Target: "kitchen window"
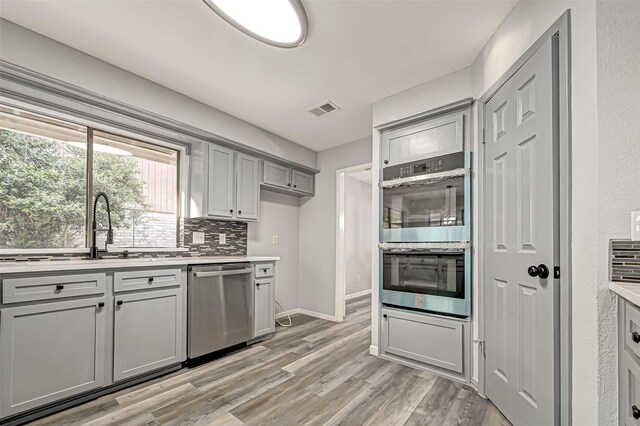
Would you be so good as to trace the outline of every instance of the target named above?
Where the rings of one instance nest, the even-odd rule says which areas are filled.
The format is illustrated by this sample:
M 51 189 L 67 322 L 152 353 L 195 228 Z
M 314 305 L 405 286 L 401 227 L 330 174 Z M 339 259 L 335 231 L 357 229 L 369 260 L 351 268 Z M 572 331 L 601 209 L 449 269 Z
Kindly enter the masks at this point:
M 177 247 L 179 174 L 178 169 L 179 151 L 171 148 L 117 135 L 88 127 L 0 105 L 0 249 L 82 249 L 88 246 L 87 233 L 91 200 L 98 191 L 106 191 L 110 200 L 115 242 L 111 247 L 134 248 L 173 248 Z M 98 229 L 106 229 L 106 215 L 103 208 L 97 210 Z M 103 246 L 107 232 L 97 232 L 98 246 Z

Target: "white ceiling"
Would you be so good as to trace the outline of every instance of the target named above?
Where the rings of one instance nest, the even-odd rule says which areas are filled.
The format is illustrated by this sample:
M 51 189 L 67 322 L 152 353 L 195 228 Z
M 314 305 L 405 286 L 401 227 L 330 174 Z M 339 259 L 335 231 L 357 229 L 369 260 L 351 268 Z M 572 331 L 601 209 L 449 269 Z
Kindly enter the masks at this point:
M 52 0 L 44 1 L 0 0 L 0 15 L 9 20 L 238 117 L 302 145 L 319 151 L 367 136 L 371 133 L 371 104 L 375 101 L 470 65 L 517 0 L 487 1 L 324 0 L 304 1 L 310 27 L 308 39 L 301 47 L 290 49 L 277 48 L 254 40 L 219 17 L 200 0 L 143 1 L 137 0 Z M 306 111 L 328 100 L 335 102 L 342 110 L 318 119 Z

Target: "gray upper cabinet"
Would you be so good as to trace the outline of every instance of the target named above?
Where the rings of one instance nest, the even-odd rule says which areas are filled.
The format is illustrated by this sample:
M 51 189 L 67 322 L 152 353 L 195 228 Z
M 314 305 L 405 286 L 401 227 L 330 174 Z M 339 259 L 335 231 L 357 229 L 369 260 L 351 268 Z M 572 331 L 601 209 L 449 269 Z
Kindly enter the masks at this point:
M 197 143 L 192 146 L 190 173 L 190 193 L 188 207 L 190 217 L 199 217 L 229 220 L 254 221 L 259 219 L 259 159 L 227 148 L 205 143 Z
M 261 162 L 261 183 L 264 190 L 302 197 L 310 195 L 314 195 L 314 175 L 306 173 L 277 164 L 265 160 Z
M 207 213 L 210 216 L 215 216 L 225 218 L 229 218 L 233 217 L 234 211 L 233 207 L 234 195 L 234 151 L 213 145 L 209 145 L 208 160 L 208 168 Z
M 291 170 L 284 166 L 276 164 L 266 161 L 264 161 L 263 172 L 263 184 L 285 189 L 289 189 L 291 186 Z
M 314 177 L 311 175 L 297 171 L 298 170 L 292 170 L 292 190 L 295 191 L 307 194 L 313 194 L 314 190 Z
M 5 417 L 77 394 L 101 387 L 104 383 L 104 369 L 106 310 L 103 297 L 99 297 L 23 306 L 10 308 L 3 308 L 0 314 L 0 406 L 0 416 Z M 137 344 L 136 349 L 141 347 Z
M 429 157 L 433 157 L 458 152 L 464 150 L 464 113 L 460 112 L 442 117 L 431 119 L 415 124 L 384 132 L 382 144 L 382 167 L 414 161 Z
M 236 163 L 237 167 L 236 184 L 236 206 L 237 210 L 236 215 L 239 219 L 258 220 L 259 204 L 259 163 L 257 158 L 243 154 L 238 153 Z
M 135 376 L 183 361 L 181 356 L 183 335 L 182 324 L 182 292 L 180 288 L 119 295 L 115 295 L 114 300 L 114 341 L 113 380 L 117 381 Z M 144 345 L 140 340 L 144 335 Z

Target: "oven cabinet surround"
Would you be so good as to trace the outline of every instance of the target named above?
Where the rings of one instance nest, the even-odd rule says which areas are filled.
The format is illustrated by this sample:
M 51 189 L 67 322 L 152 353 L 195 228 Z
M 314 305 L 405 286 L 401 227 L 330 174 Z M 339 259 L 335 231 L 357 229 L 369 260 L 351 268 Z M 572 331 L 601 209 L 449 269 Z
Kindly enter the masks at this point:
M 381 152 L 381 159 L 382 167 L 390 166 L 463 151 L 468 143 L 470 109 L 465 109 L 410 124 L 405 124 L 401 127 L 385 130 L 382 135 Z
M 260 160 L 260 182 L 262 189 L 269 191 L 287 194 L 299 197 L 313 196 L 315 191 L 315 176 L 311 174 L 307 173 L 265 160 Z
M 186 267 L 156 268 L 78 273 L 62 272 L 8 274 L 2 276 L 2 301 L 0 312 L 0 418 L 4 419 L 20 413 L 115 384 L 126 379 L 137 377 L 171 366 L 179 367 L 186 357 Z
M 224 147 L 202 142 L 191 144 L 190 167 L 189 198 L 187 204 L 189 218 L 212 218 L 220 220 L 249 221 L 257 221 L 259 217 L 259 194 L 260 190 L 259 175 L 259 159 L 255 157 Z
M 467 320 L 458 319 L 419 312 L 382 306 L 380 313 L 380 357 L 438 374 L 456 381 L 470 384 L 471 336 L 471 323 Z
M 275 263 L 256 263 L 254 266 L 254 286 L 255 290 L 254 317 L 254 338 L 262 338 L 275 332 Z

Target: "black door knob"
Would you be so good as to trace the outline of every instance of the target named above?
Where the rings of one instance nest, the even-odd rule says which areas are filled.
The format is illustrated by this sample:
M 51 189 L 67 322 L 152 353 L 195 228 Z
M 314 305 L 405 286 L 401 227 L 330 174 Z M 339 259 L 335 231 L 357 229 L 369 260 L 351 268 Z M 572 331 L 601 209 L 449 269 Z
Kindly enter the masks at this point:
M 542 279 L 544 279 L 548 278 L 549 274 L 549 270 L 547 266 L 543 264 L 541 264 L 536 267 L 535 265 L 530 266 L 527 271 L 530 276 L 532 277 L 536 277 L 536 276 Z
M 233 213 L 233 209 L 231 209 L 229 210 L 231 214 Z
M 123 301 L 122 300 L 118 300 L 116 303 L 118 304 L 116 305 L 122 305 L 123 303 Z
M 238 210 L 238 214 L 242 214 L 241 210 Z
M 105 303 L 104 305 L 104 302 L 99 302 L 97 306 L 100 308 L 104 307 Z
M 383 164 L 387 164 L 390 162 L 387 160 L 382 161 L 385 163 Z
M 640 409 L 635 405 L 634 405 L 631 407 L 632 411 L 632 415 L 634 418 L 635 419 L 640 419 Z
M 56 290 L 60 291 L 64 289 L 64 285 L 59 284 L 57 285 L 56 286 Z
M 149 283 L 151 284 L 154 280 L 154 278 L 153 277 L 149 277 L 148 280 Z
M 632 341 L 636 343 L 640 343 L 640 334 L 637 332 L 633 332 L 631 338 L 632 336 Z

